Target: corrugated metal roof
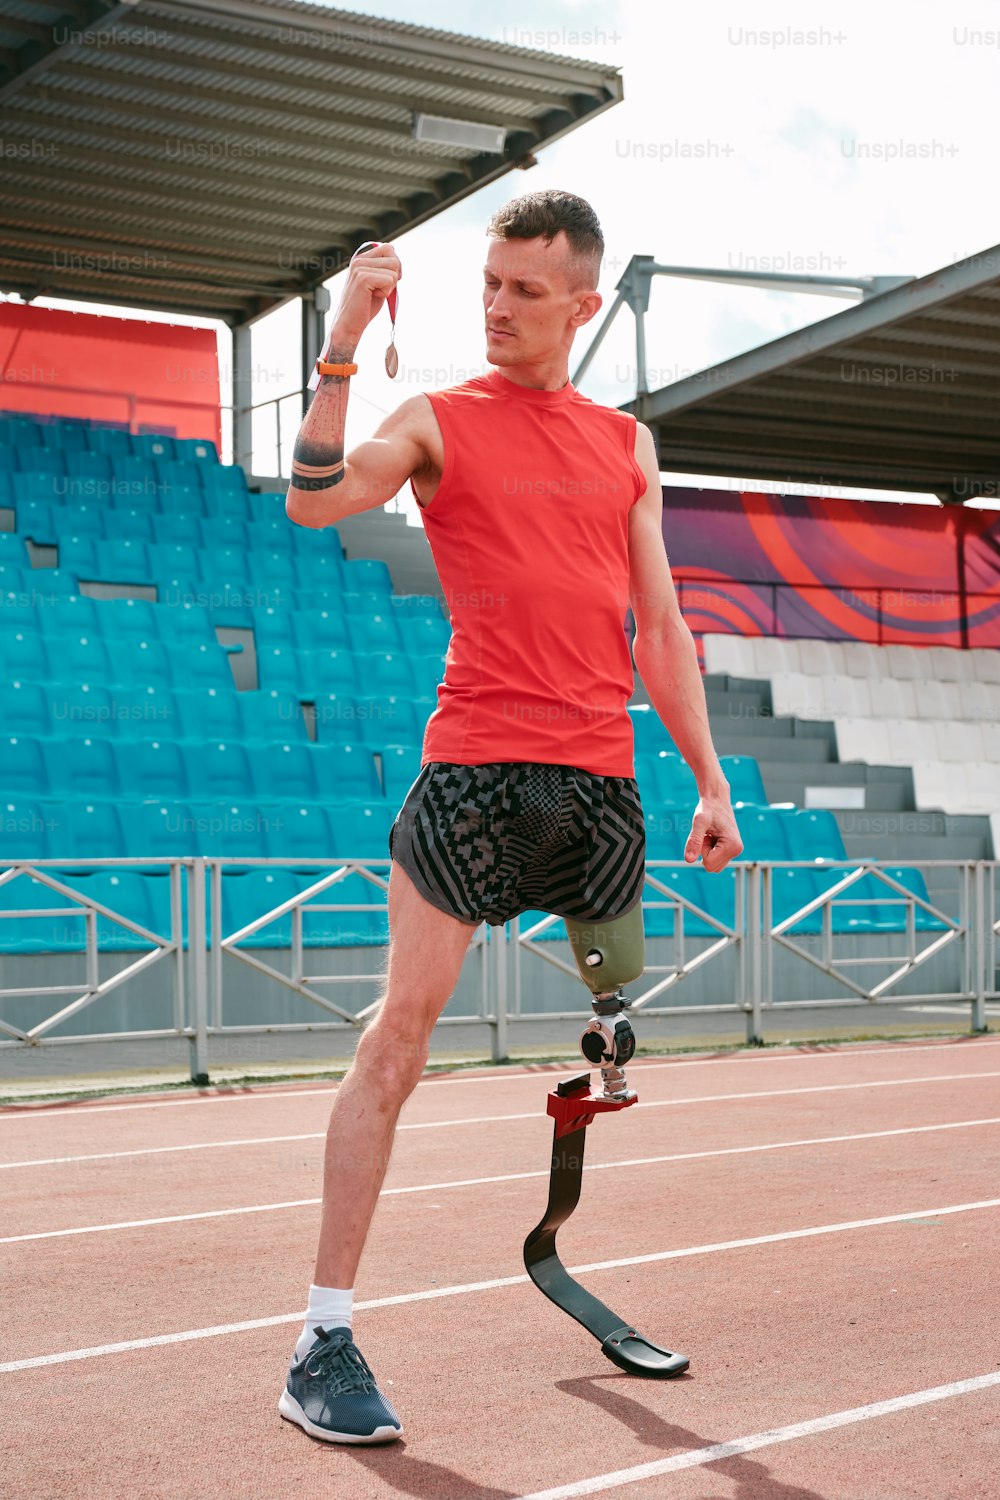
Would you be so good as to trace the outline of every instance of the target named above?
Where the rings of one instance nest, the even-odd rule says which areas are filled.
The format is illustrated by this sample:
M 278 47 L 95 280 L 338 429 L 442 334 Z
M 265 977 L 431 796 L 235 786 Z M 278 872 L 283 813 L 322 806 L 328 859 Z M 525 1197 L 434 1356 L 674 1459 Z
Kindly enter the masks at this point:
M 664 469 L 738 477 L 932 492 L 953 501 L 1000 493 L 1000 245 L 877 296 L 812 325 L 637 399 L 625 407 L 653 427 Z
M 516 167 L 518 161 L 622 99 L 622 78 L 614 67 L 290 0 L 0 0 L 0 287 L 26 296 L 55 295 L 216 316 L 238 325 L 319 284 L 338 270 L 361 241 L 402 234 Z M 504 155 L 417 142 L 411 132 L 415 112 L 502 127 L 507 131 Z

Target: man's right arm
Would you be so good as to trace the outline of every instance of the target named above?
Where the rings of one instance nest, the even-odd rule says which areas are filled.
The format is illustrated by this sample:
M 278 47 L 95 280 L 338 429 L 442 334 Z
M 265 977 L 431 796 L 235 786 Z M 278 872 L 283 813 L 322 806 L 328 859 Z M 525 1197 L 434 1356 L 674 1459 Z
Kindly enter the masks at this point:
M 294 448 L 291 481 L 286 497 L 286 515 L 297 524 L 318 529 L 333 525 L 348 515 L 387 504 L 413 474 L 427 467 L 429 458 L 424 439 L 428 399 L 418 395 L 403 402 L 397 410 L 384 419 L 372 437 L 363 441 L 344 458 L 344 433 L 349 377 L 324 376 L 302 425 Z
M 416 471 L 428 468 L 427 423 L 432 416 L 426 396 L 408 399 L 382 423 L 372 438 L 356 447 L 345 460 L 344 441 L 350 377 L 323 374 L 297 436 L 293 452 L 291 482 L 286 497 L 286 514 L 297 524 L 318 529 L 335 524 L 345 516 L 386 504 Z M 330 364 L 351 364 L 361 335 L 395 288 L 402 272 L 392 244 L 385 243 L 357 252 L 352 260 L 324 359 Z

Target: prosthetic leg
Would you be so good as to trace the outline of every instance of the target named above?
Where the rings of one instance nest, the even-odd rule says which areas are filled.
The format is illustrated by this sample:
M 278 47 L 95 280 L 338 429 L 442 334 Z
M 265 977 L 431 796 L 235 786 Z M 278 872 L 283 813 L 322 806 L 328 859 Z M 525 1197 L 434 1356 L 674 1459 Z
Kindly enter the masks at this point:
M 560 1259 L 555 1244 L 557 1231 L 578 1205 L 581 1187 L 586 1129 L 598 1113 L 618 1110 L 634 1103 L 638 1095 L 627 1087 L 624 1066 L 634 1054 L 635 1039 L 629 1020 L 622 1013 L 629 1005 L 620 985 L 641 975 L 644 964 L 644 936 L 641 904 L 637 903 L 628 914 L 590 925 L 564 917 L 573 953 L 583 981 L 592 992 L 594 1016 L 581 1035 L 581 1051 L 589 1064 L 601 1067 L 602 1090 L 593 1093 L 589 1072 L 566 1081 L 548 1095 L 547 1112 L 555 1121 L 548 1205 L 544 1217 L 524 1242 L 524 1261 L 531 1280 L 552 1301 L 598 1339 L 605 1357 L 629 1373 L 652 1378 L 671 1378 L 682 1374 L 690 1364 L 687 1356 L 661 1348 L 645 1338 L 570 1276 Z

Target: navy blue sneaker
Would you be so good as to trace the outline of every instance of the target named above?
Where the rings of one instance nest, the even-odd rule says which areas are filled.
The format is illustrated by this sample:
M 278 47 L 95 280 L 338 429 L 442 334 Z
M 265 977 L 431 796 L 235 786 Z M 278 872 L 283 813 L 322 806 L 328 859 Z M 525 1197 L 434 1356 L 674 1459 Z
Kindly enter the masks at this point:
M 302 1360 L 291 1363 L 285 1388 L 279 1400 L 278 1409 L 283 1417 L 298 1424 L 310 1435 L 327 1441 L 357 1444 L 370 1444 L 394 1440 L 402 1436 L 402 1426 L 394 1410 L 378 1389 L 373 1374 L 354 1343 L 349 1327 L 341 1327 L 329 1330 L 317 1326 L 315 1342 Z

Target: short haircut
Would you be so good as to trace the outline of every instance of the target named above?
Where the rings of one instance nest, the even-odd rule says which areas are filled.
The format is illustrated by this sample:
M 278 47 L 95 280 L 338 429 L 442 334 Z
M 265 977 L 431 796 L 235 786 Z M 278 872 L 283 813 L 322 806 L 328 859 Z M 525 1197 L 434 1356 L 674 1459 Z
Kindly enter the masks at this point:
M 571 193 L 556 189 L 547 189 L 517 197 L 503 206 L 494 214 L 487 227 L 487 234 L 498 239 L 532 239 L 542 236 L 549 245 L 561 230 L 565 233 L 569 246 L 567 271 L 574 289 L 596 290 L 604 251 L 604 238 L 596 213 L 587 201 Z

